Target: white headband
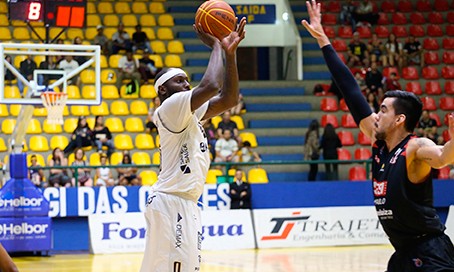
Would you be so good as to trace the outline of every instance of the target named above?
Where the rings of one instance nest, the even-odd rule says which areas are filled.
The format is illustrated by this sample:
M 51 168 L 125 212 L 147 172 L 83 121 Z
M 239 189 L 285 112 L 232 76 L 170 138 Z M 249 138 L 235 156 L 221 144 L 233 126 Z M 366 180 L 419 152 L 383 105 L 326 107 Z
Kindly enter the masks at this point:
M 183 74 L 187 76 L 187 75 L 184 70 L 183 70 L 179 68 L 172 68 L 170 69 L 160 77 L 157 79 L 154 85 L 155 90 L 158 95 L 158 90 L 159 86 L 161 86 L 165 83 L 170 79 L 179 74 Z

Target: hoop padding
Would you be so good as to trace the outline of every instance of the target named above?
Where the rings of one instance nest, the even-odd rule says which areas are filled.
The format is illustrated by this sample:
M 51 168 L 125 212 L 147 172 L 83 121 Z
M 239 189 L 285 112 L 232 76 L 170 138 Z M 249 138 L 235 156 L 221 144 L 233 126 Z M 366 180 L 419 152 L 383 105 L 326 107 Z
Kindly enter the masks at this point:
M 47 92 L 45 92 L 41 94 L 41 98 L 44 106 L 46 107 L 47 111 L 47 122 L 50 124 L 63 124 L 64 122 L 63 117 L 64 107 L 65 107 L 68 95 L 65 93 Z

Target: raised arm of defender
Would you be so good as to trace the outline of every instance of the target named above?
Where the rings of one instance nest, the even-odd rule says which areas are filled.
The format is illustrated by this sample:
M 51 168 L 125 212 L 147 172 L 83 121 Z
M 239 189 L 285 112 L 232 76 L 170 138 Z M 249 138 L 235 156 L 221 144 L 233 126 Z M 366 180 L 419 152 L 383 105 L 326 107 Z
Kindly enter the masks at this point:
M 245 38 L 245 27 L 246 21 L 243 17 L 234 31 L 220 41 L 215 37 L 204 32 L 201 25 L 194 26 L 195 31 L 199 37 L 205 44 L 213 49 L 206 71 L 199 85 L 193 91 L 193 96 L 191 100 L 191 108 L 196 109 L 209 100 L 209 106 L 203 118 L 204 120 L 217 115 L 233 107 L 238 103 L 239 95 L 239 79 L 236 60 L 236 51 L 240 42 Z M 223 50 L 225 54 L 225 72 L 224 69 L 223 54 Z
M 373 143 L 375 137 L 373 132 L 376 119 L 376 114 L 372 112 L 365 98 L 362 94 L 358 85 L 351 72 L 348 68 L 340 59 L 331 44 L 322 27 L 321 22 L 320 4 L 313 0 L 311 2 L 307 1 L 306 3 L 308 12 L 310 19 L 310 23 L 305 20 L 302 21 L 302 24 L 317 41 L 323 53 L 327 65 L 333 77 L 334 81 L 339 88 L 356 122 L 362 131 L 371 138 Z

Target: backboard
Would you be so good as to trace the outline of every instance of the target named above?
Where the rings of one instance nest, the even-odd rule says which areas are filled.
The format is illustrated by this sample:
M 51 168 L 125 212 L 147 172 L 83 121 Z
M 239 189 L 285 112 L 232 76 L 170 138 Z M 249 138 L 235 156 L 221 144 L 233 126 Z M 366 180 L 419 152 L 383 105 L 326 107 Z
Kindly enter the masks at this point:
M 0 43 L 0 85 L 0 103 L 9 104 L 19 104 L 42 105 L 42 101 L 40 97 L 41 92 L 51 90 L 58 92 L 64 92 L 68 94 L 67 105 L 99 105 L 101 102 L 101 68 L 100 47 L 96 45 L 73 45 L 51 44 L 34 44 Z M 20 71 L 20 64 L 28 58 L 36 62 L 36 67 L 40 67 L 40 63 L 48 57 L 53 58 L 57 56 L 70 60 L 70 56 L 77 58 L 80 64 L 74 65 L 69 69 L 58 69 L 60 64 L 63 68 L 63 63 L 74 63 L 66 60 L 62 61 L 54 68 L 39 68 L 35 69 L 32 77 L 28 78 L 24 77 Z M 92 86 L 93 92 L 90 96 L 81 96 L 81 86 L 77 84 L 78 80 L 82 81 L 85 86 Z M 10 82 L 5 81 L 3 75 L 9 70 L 17 79 Z M 11 56 L 11 62 L 5 60 L 5 56 Z M 68 92 L 69 86 L 74 93 L 69 93 Z M 30 90 L 30 94 L 26 95 Z

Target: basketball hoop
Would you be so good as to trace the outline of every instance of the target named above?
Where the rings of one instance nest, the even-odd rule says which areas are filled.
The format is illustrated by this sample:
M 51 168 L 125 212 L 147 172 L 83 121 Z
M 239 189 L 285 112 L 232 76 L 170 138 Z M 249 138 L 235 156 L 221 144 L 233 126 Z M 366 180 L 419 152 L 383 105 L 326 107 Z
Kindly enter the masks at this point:
M 47 122 L 50 124 L 62 124 L 64 123 L 63 116 L 64 107 L 65 107 L 68 95 L 65 93 L 48 92 L 44 92 L 41 94 L 41 98 L 44 106 L 47 110 Z

